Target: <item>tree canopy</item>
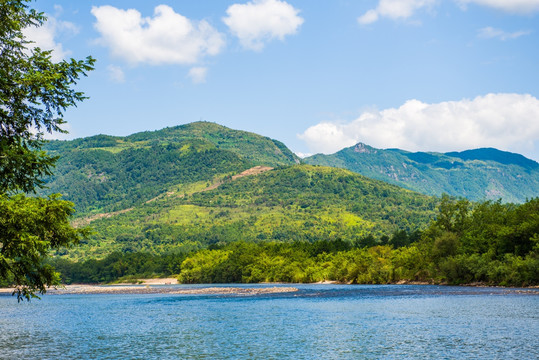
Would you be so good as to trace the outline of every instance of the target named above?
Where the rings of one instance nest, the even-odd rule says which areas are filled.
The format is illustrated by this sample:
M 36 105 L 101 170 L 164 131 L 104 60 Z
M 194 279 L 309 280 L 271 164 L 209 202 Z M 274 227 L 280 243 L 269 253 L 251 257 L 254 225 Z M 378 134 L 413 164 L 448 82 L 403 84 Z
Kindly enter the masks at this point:
M 57 195 L 46 198 L 28 197 L 24 194 L 32 193 L 43 185 L 42 177 L 51 174 L 57 158 L 43 151 L 44 133 L 67 132 L 60 126 L 66 122 L 63 117 L 65 110 L 86 98 L 83 93 L 72 89 L 79 79 L 92 69 L 96 60 L 89 56 L 84 60 L 65 60 L 55 63 L 51 59 L 52 50 L 42 50 L 24 36 L 24 28 L 43 25 L 47 16 L 28 7 L 29 0 L 1 1 L 0 2 L 0 282 L 18 286 L 16 292 L 19 300 L 23 298 L 30 299 L 38 291 L 43 294 L 47 287 L 58 283 L 58 276 L 50 266 L 44 264 L 50 249 L 69 245 L 78 241 L 87 231 L 73 229 L 67 220 L 73 211 L 72 204 L 62 200 Z

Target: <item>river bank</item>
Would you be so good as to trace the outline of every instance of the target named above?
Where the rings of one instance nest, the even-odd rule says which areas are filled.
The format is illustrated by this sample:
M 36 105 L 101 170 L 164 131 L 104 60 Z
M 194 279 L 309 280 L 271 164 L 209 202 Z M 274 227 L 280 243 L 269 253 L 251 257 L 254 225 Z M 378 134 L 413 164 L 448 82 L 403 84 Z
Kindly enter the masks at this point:
M 196 284 L 200 287 L 193 288 L 193 284 L 180 284 L 176 278 L 153 278 L 151 279 L 139 279 L 130 283 L 106 284 L 76 284 L 64 285 L 48 288 L 46 294 L 56 295 L 79 294 L 222 294 L 253 295 L 277 293 L 296 292 L 298 288 L 291 286 L 283 286 L 283 283 L 263 283 L 263 285 L 280 285 L 282 286 L 260 287 L 214 286 L 211 284 Z M 525 293 L 539 295 L 539 287 L 535 286 L 518 288 L 513 287 L 495 286 L 483 283 L 474 283 L 457 285 L 461 287 L 498 288 L 508 289 L 508 293 Z M 435 284 L 426 282 L 412 281 L 402 281 L 386 285 L 433 285 L 450 286 L 447 284 Z M 313 285 L 360 285 L 327 280 L 325 281 L 313 283 Z M 5 295 L 12 294 L 15 288 L 0 288 L 0 295 Z
M 176 286 L 170 286 L 163 284 L 157 284 L 153 283 L 152 285 L 93 285 L 81 284 L 67 285 L 55 288 L 49 288 L 45 294 L 50 295 L 94 294 L 184 294 L 182 295 L 197 294 L 236 295 L 254 295 L 280 293 L 295 292 L 299 290 L 294 287 L 262 287 L 252 288 L 236 287 L 214 286 L 195 288 L 183 288 Z M 5 295 L 13 293 L 14 288 L 1 288 L 0 293 Z

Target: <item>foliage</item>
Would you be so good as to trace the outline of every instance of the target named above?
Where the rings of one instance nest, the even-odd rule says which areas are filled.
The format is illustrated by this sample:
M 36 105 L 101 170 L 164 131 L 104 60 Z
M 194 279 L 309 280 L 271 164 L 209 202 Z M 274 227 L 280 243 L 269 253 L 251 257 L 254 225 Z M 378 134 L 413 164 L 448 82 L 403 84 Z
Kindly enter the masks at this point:
M 42 151 L 44 132 L 65 132 L 60 128 L 64 122 L 62 115 L 65 110 L 85 98 L 83 93 L 71 89 L 77 82 L 81 74 L 93 69 L 94 59 L 64 61 L 57 63 L 51 62 L 51 51 L 44 51 L 39 48 L 29 49 L 29 42 L 24 38 L 23 29 L 32 26 L 41 26 L 46 20 L 45 16 L 32 9 L 28 10 L 24 0 L 3 2 L 0 7 L 0 193 L 21 191 L 30 192 L 42 184 L 40 178 L 44 175 L 49 175 L 56 158 Z
M 44 133 L 62 132 L 63 116 L 64 111 L 86 97 L 72 88 L 83 74 L 93 69 L 94 59 L 62 61 L 58 63 L 51 62 L 51 52 L 32 47 L 23 34 L 24 27 L 41 26 L 46 20 L 44 15 L 28 8 L 25 0 L 0 2 L 0 230 L 0 283 L 17 285 L 18 299 L 33 297 L 36 291 L 45 292 L 46 287 L 57 283 L 58 277 L 51 267 L 43 263 L 50 249 L 56 249 L 77 242 L 86 232 L 74 230 L 67 221 L 72 212 L 72 204 L 53 196 L 46 198 L 28 198 L 17 193 L 30 193 L 43 186 L 42 176 L 51 174 L 57 156 L 48 155 L 42 148 L 45 142 L 43 138 Z
M 81 229 L 75 229 L 68 223 L 68 217 L 73 213 L 72 204 L 66 201 L 60 200 L 58 196 L 52 196 L 46 199 L 42 198 L 29 197 L 20 194 L 12 196 L 0 195 L 0 279 L 3 279 L 4 285 L 17 284 L 18 299 L 34 297 L 35 290 L 44 293 L 47 286 L 58 284 L 58 275 L 51 266 L 46 263 L 50 250 L 68 246 L 77 242 L 82 237 L 87 236 L 87 230 Z
M 47 190 L 40 191 L 41 195 L 57 192 L 63 193 L 67 199 L 75 203 L 78 214 L 107 211 L 115 211 L 141 204 L 169 191 L 169 187 L 180 184 L 184 185 L 200 181 L 211 181 L 215 178 L 237 173 L 255 165 L 266 165 L 273 166 L 299 163 L 298 158 L 280 142 L 256 134 L 234 130 L 210 122 L 197 122 L 152 132 L 144 132 L 125 137 L 117 137 L 102 135 L 68 141 L 53 141 L 47 144 L 45 148 L 60 157 L 54 175 L 46 178 Z
M 181 253 L 175 254 L 154 255 L 149 253 L 127 253 L 113 252 L 103 259 L 99 260 L 93 259 L 77 262 L 71 262 L 65 259 L 57 258 L 52 260 L 51 264 L 61 275 L 61 280 L 63 284 L 80 283 L 108 283 L 124 279 L 151 278 L 161 276 L 168 276 L 180 272 L 180 266 L 186 255 Z
M 382 284 L 404 281 L 418 281 L 455 284 L 467 284 L 477 282 L 494 285 L 515 286 L 531 286 L 539 284 L 539 198 L 533 199 L 519 206 L 485 202 L 473 206 L 465 200 L 454 200 L 445 195 L 441 202 L 438 218 L 423 232 L 421 239 L 402 247 L 383 245 L 359 248 L 346 243 L 319 241 L 312 243 L 299 242 L 291 243 L 270 243 L 252 244 L 240 242 L 233 243 L 211 250 L 200 251 L 189 256 L 182 264 L 179 278 L 181 282 L 254 282 L 266 281 L 289 282 L 312 282 L 330 280 L 349 283 Z M 388 243 L 398 242 L 404 235 L 396 231 Z M 408 237 L 417 238 L 417 234 L 407 234 Z
M 383 284 L 414 281 L 449 284 L 468 284 L 478 282 L 484 284 L 510 286 L 539 286 L 539 199 L 533 199 L 521 205 L 503 205 L 499 202 L 487 202 L 472 204 L 465 200 L 457 200 L 444 196 L 440 204 L 437 218 L 422 232 L 397 230 L 392 235 L 375 238 L 372 234 L 354 243 L 340 239 L 309 242 L 304 240 L 289 242 L 272 240 L 262 242 L 236 241 L 211 245 L 204 249 L 167 255 L 153 255 L 146 253 L 114 253 L 101 260 L 89 260 L 82 262 L 72 262 L 62 259 L 56 260 L 56 266 L 61 270 L 66 281 L 79 281 L 90 282 L 115 280 L 122 276 L 138 274 L 163 275 L 178 274 L 179 282 L 188 283 L 316 282 L 331 280 L 344 283 L 365 284 Z
M 131 135 L 125 139 L 131 141 L 167 141 L 202 140 L 210 143 L 222 150 L 227 150 L 233 152 L 245 160 L 258 165 L 276 166 L 283 165 L 290 165 L 299 163 L 299 158 L 282 143 L 276 140 L 256 134 L 244 131 L 235 130 L 210 122 L 199 121 L 174 127 L 167 128 L 152 132 L 143 132 Z
M 101 149 L 79 149 L 63 151 L 55 175 L 47 179 L 48 192 L 62 192 L 66 198 L 74 202 L 80 215 L 94 211 L 115 211 L 141 204 L 164 193 L 173 185 L 206 181 L 212 181 L 214 177 L 248 168 L 250 164 L 231 152 L 220 150 L 205 142 L 186 142 L 159 144 L 151 144 L 141 147 L 127 148 L 116 153 Z
M 201 249 L 213 244 L 223 244 L 240 240 L 251 242 L 275 241 L 290 242 L 296 241 L 341 240 L 360 246 L 387 244 L 393 233 L 399 230 L 407 234 L 425 227 L 434 216 L 437 199 L 421 195 L 378 181 L 374 181 L 345 170 L 301 165 L 289 167 L 283 167 L 260 174 L 233 179 L 225 178 L 220 186 L 211 189 L 205 181 L 170 188 L 167 195 L 139 205 L 128 211 L 101 217 L 91 222 L 96 234 L 75 249 L 68 251 L 60 250 L 57 254 L 76 260 L 86 256 L 101 258 L 114 251 L 141 251 L 154 253 L 183 252 Z M 411 241 L 406 235 L 396 239 L 389 245 L 404 246 Z
M 499 201 L 472 204 L 462 199 L 456 200 L 444 195 L 441 202 L 439 216 L 424 233 L 423 241 L 431 259 L 431 271 L 439 280 L 455 284 L 477 282 L 505 285 L 537 285 L 539 281 L 539 204 L 539 198 L 532 199 L 521 205 L 503 204 Z

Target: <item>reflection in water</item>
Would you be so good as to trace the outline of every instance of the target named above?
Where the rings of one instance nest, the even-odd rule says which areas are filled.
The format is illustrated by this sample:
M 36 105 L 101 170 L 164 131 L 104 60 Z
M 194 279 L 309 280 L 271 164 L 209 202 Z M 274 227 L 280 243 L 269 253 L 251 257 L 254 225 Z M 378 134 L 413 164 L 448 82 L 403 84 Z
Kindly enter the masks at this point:
M 304 359 L 411 358 L 487 358 L 514 359 L 535 358 L 539 356 L 536 341 L 539 328 L 539 290 L 532 290 L 528 293 L 498 288 L 473 288 L 426 286 L 376 286 L 296 285 L 301 290 L 295 293 L 252 296 L 232 295 L 47 295 L 42 300 L 18 305 L 13 297 L 0 296 L 0 358 L 22 358 L 147 359 L 176 358 L 199 359 L 280 359 L 285 358 Z

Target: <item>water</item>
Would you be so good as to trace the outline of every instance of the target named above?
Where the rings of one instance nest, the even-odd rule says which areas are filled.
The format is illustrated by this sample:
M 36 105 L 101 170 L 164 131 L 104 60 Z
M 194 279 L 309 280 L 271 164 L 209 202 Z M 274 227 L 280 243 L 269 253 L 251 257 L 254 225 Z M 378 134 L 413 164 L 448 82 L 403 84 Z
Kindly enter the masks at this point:
M 83 359 L 317 359 L 539 359 L 539 296 L 512 292 L 497 288 L 468 288 L 425 286 L 378 286 L 296 285 L 301 290 L 295 293 L 248 296 L 146 294 L 134 295 L 47 295 L 41 300 L 18 304 L 11 296 L 0 296 L 0 358 Z

